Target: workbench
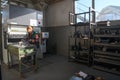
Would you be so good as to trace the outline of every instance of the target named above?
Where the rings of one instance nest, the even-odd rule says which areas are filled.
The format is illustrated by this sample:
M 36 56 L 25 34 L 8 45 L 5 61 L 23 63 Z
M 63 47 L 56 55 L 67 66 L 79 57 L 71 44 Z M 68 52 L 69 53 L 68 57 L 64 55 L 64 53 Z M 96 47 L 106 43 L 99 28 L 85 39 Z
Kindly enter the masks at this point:
M 25 64 L 22 63 L 22 58 L 28 57 L 29 56 L 36 56 L 36 52 L 35 47 L 34 45 L 25 45 L 13 44 L 9 44 L 7 48 L 8 60 L 8 64 L 9 68 L 13 65 L 13 61 L 12 57 L 13 55 L 17 56 L 18 61 L 19 69 L 20 76 L 22 76 L 22 66 L 24 65 L 26 67 L 29 67 L 27 66 L 29 65 Z M 35 64 L 30 65 L 28 66 L 30 67 L 35 66 L 32 68 L 36 67 L 36 57 L 34 57 L 33 61 L 34 60 L 35 60 Z

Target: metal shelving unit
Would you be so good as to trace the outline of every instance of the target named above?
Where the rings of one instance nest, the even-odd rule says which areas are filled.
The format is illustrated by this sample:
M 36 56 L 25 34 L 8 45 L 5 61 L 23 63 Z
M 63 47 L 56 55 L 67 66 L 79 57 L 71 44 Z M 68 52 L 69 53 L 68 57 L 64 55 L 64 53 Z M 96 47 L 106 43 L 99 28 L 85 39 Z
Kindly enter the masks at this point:
M 82 63 L 86 63 L 84 64 L 90 65 L 91 61 L 91 50 L 90 52 L 91 43 L 90 34 L 91 36 L 90 29 L 90 19 L 91 21 L 90 16 L 91 12 L 89 7 L 89 11 L 87 12 L 80 13 L 76 14 L 70 13 L 74 19 L 72 22 L 73 23 L 74 21 L 74 24 L 70 25 L 72 24 L 69 25 L 72 26 L 75 28 L 74 35 L 69 36 L 68 39 L 68 48 L 69 46 L 68 53 L 68 60 L 71 61 L 71 60 L 74 61 L 72 60 Z M 77 20 L 77 17 L 79 17 L 83 19 L 83 22 L 79 22 L 78 24 Z M 70 21 L 71 16 L 69 14 L 69 24 L 71 20 Z M 88 22 L 87 20 L 86 18 L 88 18 Z
M 85 63 L 89 65 L 90 63 L 90 44 L 89 43 L 90 39 L 86 39 L 78 38 L 76 40 L 76 46 L 74 42 L 74 41 L 71 40 L 74 39 L 72 40 L 76 39 L 73 37 L 69 37 L 69 46 L 68 59 L 71 60 L 71 59 L 75 61 L 82 62 L 80 63 Z M 81 45 L 82 41 L 83 39 L 83 45 Z
M 93 28 L 93 33 L 94 41 L 93 46 L 94 44 L 93 49 L 93 68 L 101 70 L 112 73 L 119 74 L 120 76 L 120 25 L 117 25 L 113 26 L 97 26 Z

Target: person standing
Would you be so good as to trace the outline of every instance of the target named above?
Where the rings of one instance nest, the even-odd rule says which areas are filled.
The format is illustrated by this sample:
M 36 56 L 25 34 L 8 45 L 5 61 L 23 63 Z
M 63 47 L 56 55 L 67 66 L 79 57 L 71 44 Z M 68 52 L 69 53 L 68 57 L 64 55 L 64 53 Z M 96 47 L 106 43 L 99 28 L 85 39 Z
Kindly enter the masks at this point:
M 36 43 L 39 43 L 39 40 L 35 40 L 39 38 L 39 36 L 37 36 L 37 37 L 35 36 L 39 34 L 35 32 L 32 26 L 28 26 L 27 28 L 28 36 L 27 34 L 27 39 L 30 44 L 34 44 L 36 47 Z M 38 48 L 40 47 L 38 46 L 37 46 Z
M 32 57 L 34 58 L 33 61 L 33 65 L 34 65 L 38 64 L 36 62 L 37 55 L 41 53 L 39 53 L 40 51 L 40 40 L 39 33 L 35 32 L 32 26 L 28 26 L 27 29 L 28 35 L 27 36 L 27 40 L 29 43 L 30 44 L 35 45 L 36 52 L 34 56 Z

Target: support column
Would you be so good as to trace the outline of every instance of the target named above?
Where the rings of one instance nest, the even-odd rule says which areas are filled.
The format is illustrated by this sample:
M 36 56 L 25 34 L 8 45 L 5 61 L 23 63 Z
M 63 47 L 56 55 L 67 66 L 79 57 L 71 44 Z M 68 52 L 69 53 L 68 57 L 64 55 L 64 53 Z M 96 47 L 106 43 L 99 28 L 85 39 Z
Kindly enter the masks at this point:
M 92 9 L 94 9 L 92 12 L 92 23 L 95 23 L 96 21 L 96 20 L 95 17 L 96 19 L 95 15 L 96 17 L 95 12 L 95 0 L 92 0 Z
M 1 0 L 0 1 L 0 80 L 2 80 L 2 71 L 1 66 L 3 58 L 3 54 L 2 56 L 3 53 L 2 44 L 2 20 L 1 7 Z

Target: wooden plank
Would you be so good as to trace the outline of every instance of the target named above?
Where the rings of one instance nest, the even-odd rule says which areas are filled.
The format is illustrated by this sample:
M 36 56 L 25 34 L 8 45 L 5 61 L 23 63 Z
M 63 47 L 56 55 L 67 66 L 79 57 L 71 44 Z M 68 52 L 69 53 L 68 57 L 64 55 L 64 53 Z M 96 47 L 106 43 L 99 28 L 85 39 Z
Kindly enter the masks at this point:
M 95 50 L 94 49 L 93 53 L 98 54 L 108 55 L 118 57 L 120 57 L 120 54 L 116 53 L 108 52 L 106 52 Z
M 120 61 L 115 61 L 106 59 L 98 58 L 96 59 L 95 57 L 93 60 L 98 62 L 111 64 L 113 65 L 117 65 L 120 66 Z
M 104 43 L 96 43 L 95 41 L 94 45 L 98 46 L 102 46 L 115 47 L 120 47 L 120 44 L 116 44 Z
M 92 35 L 95 37 L 102 37 L 113 38 L 120 38 L 120 35 L 109 35 L 106 34 L 102 35 Z
M 117 58 L 117 57 L 110 56 L 104 55 L 95 54 L 95 57 L 106 59 L 114 60 L 119 61 L 120 61 L 120 57 Z
M 98 66 L 93 66 L 94 69 L 100 70 L 111 73 L 115 74 L 120 75 L 120 72 L 118 71 L 113 70 L 106 68 Z

